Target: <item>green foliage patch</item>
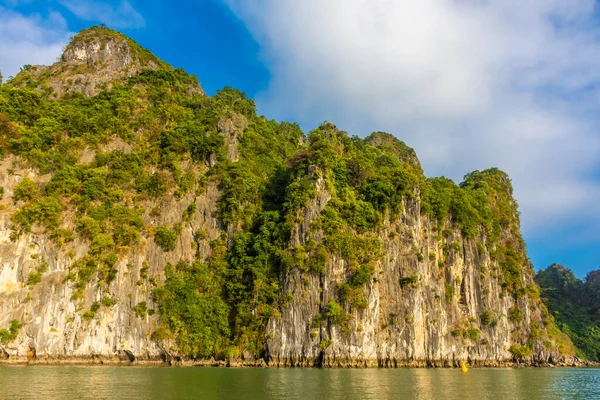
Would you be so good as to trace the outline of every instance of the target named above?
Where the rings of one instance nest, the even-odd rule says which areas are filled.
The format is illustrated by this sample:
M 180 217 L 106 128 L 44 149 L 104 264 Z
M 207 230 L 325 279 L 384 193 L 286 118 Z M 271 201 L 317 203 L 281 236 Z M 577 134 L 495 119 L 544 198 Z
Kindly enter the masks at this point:
M 15 340 L 22 325 L 18 320 L 12 320 L 9 329 L 0 329 L 0 343 L 7 344 Z

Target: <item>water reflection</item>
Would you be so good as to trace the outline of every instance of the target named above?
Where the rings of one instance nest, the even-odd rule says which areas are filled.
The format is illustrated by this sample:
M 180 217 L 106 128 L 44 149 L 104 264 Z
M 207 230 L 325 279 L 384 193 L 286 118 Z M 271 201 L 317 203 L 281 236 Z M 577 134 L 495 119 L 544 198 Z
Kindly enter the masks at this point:
M 409 369 L 387 370 L 368 369 L 356 370 L 282 369 L 230 369 L 208 368 L 40 366 L 0 366 L 0 399 L 9 399 L 192 399 L 201 398 L 224 399 L 430 399 L 459 398 L 463 400 L 481 400 L 491 398 L 526 399 L 587 399 L 600 398 L 600 370 L 588 369 L 472 369 L 466 374 L 457 369 Z

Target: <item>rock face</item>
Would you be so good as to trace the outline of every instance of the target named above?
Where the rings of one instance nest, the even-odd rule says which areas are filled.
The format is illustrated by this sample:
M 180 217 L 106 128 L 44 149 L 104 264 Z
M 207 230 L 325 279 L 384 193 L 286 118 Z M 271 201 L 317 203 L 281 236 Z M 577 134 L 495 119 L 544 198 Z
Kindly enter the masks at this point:
M 203 95 L 196 78 L 175 70 L 118 32 L 96 27 L 76 35 L 59 62 L 49 67 L 28 67 L 0 90 L 0 185 L 4 193 L 0 201 L 0 360 L 42 362 L 194 362 L 203 357 L 204 364 L 345 367 L 451 366 L 465 360 L 474 365 L 502 365 L 514 361 L 531 364 L 558 363 L 563 355 L 553 322 L 542 305 L 520 235 L 519 218 L 508 177 L 498 169 L 473 173 L 466 189 L 444 179 L 432 183 L 425 179 L 415 152 L 391 135 L 377 132 L 364 140 L 351 138 L 331 124 L 323 124 L 306 138 L 297 125 L 269 121 L 256 115 L 254 103 L 230 87 L 211 98 Z M 156 289 L 168 298 L 180 297 L 197 303 L 171 303 L 178 313 L 165 322 Z M 167 291 L 168 276 L 180 263 L 189 280 Z M 210 309 L 205 299 L 218 300 L 218 305 Z M 207 308 L 221 315 L 201 315 Z
M 156 70 L 160 68 L 172 68 L 132 40 L 117 32 L 101 27 L 94 27 L 78 33 L 67 46 L 60 60 L 51 66 L 26 66 L 13 83 L 17 86 L 30 86 L 47 93 L 56 98 L 60 98 L 66 94 L 81 93 L 85 96 L 93 96 L 106 89 L 110 89 L 115 83 L 125 83 L 128 78 L 136 75 L 144 69 Z M 190 86 L 190 91 L 204 94 L 201 86 Z
M 265 357 L 270 366 L 305 367 L 311 366 L 346 367 L 452 366 L 465 359 L 474 365 L 499 366 L 513 359 L 509 349 L 515 340 L 514 334 L 527 335 L 530 322 L 541 317 L 541 306 L 527 297 L 517 300 L 510 296 L 502 296 L 502 289 L 494 274 L 500 268 L 484 248 L 485 238 L 463 239 L 459 231 L 454 231 L 440 242 L 428 218 L 421 216 L 419 198 L 406 202 L 402 216 L 384 225 L 378 235 L 383 244 L 383 257 L 376 266 L 375 277 L 365 288 L 367 306 L 363 309 L 349 309 L 348 333 L 331 321 L 314 328 L 313 321 L 330 299 L 336 299 L 339 285 L 347 281 L 348 269 L 343 260 L 333 258 L 328 262 L 326 273 L 321 274 L 293 269 L 282 278 L 282 294 L 293 298 L 278 317 L 272 318 L 267 328 L 268 342 Z M 67 360 L 82 362 L 130 362 L 132 356 L 139 361 L 163 361 L 171 359 L 169 344 L 154 341 L 150 336 L 157 326 L 156 316 L 137 317 L 133 307 L 144 300 L 150 309 L 154 308 L 150 292 L 155 285 L 147 277 L 164 280 L 164 268 L 167 262 L 190 261 L 196 257 L 193 232 L 206 231 L 208 236 L 199 242 L 198 253 L 204 258 L 210 253 L 209 242 L 221 234 L 218 220 L 212 217 L 220 193 L 211 185 L 199 196 L 160 202 L 161 215 L 157 217 L 146 213 L 143 220 L 151 227 L 175 222 L 190 201 L 196 203 L 198 211 L 183 229 L 174 252 L 166 253 L 148 237 L 119 260 L 117 278 L 109 286 L 93 285 L 85 290 L 86 307 L 108 295 L 118 300 L 116 305 L 98 312 L 97 317 L 87 321 L 71 297 L 74 292 L 72 285 L 65 281 L 73 260 L 86 254 L 89 245 L 80 240 L 60 249 L 44 234 L 32 233 L 11 241 L 10 213 L 12 189 L 23 174 L 33 176 L 30 171 L 18 171 L 10 177 L 7 172 L 10 158 L 0 168 L 1 180 L 5 188 L 4 212 L 0 221 L 0 326 L 7 326 L 14 318 L 24 323 L 18 339 L 2 348 L 14 359 L 25 359 L 29 350 L 34 348 L 39 362 Z M 312 222 L 332 198 L 325 188 L 323 180 L 317 180 L 317 195 L 303 210 L 303 225 L 298 225 L 292 245 L 301 245 L 307 237 Z M 537 345 L 531 362 L 558 362 L 559 353 Z M 43 259 L 49 264 L 40 284 L 28 285 L 28 274 L 34 271 Z M 513 306 L 523 311 L 523 321 L 511 321 L 509 315 Z M 531 276 L 526 274 L 521 277 L 526 284 L 531 284 Z M 449 249 L 450 243 L 459 243 L 459 248 Z M 445 257 L 445 268 L 440 268 L 439 261 Z
M 330 322 L 316 327 L 312 323 L 323 311 L 323 306 L 337 297 L 340 285 L 347 281 L 348 271 L 344 261 L 333 258 L 328 265 L 326 275 L 306 274 L 299 270 L 292 271 L 284 278 L 283 291 L 294 298 L 278 318 L 272 319 L 269 325 L 268 355 L 273 365 L 290 367 L 309 366 L 351 367 L 444 366 L 457 366 L 460 360 L 468 360 L 474 365 L 500 366 L 513 359 L 509 349 L 515 340 L 514 332 L 528 333 L 522 328 L 541 318 L 542 310 L 539 304 L 525 297 L 517 301 L 512 296 L 504 296 L 496 275 L 500 268 L 497 262 L 491 259 L 484 236 L 465 240 L 459 231 L 454 230 L 441 241 L 427 217 L 421 216 L 419 198 L 405 203 L 403 213 L 399 218 L 384 225 L 378 235 L 383 245 L 383 259 L 376 265 L 375 277 L 366 287 L 367 306 L 363 310 L 350 309 L 350 334 Z M 306 208 L 304 224 L 308 225 L 322 210 L 330 197 L 321 186 L 318 198 Z M 548 362 L 559 357 L 558 352 L 547 350 L 540 343 L 535 350 L 535 361 Z M 513 307 L 523 310 L 523 321 L 510 321 L 509 314 Z M 525 287 L 533 284 L 531 274 L 521 276 Z M 306 238 L 295 237 L 296 245 L 302 245 Z M 444 267 L 439 266 L 444 258 Z
M 154 309 L 150 291 L 163 279 L 166 262 L 176 263 L 181 260 L 191 261 L 196 258 L 196 249 L 205 256 L 210 252 L 208 242 L 219 235 L 218 221 L 212 217 L 219 194 L 215 186 L 210 184 L 198 197 L 192 193 L 179 199 L 162 199 L 149 207 L 143 217 L 147 227 L 158 226 L 176 222 L 190 203 L 197 204 L 197 211 L 182 229 L 177 241 L 175 250 L 167 253 L 150 238 L 142 238 L 139 245 L 121 256 L 116 267 L 118 274 L 109 285 L 97 282 L 86 287 L 82 300 L 74 301 L 73 296 L 76 289 L 72 283 L 66 280 L 74 261 L 88 253 L 89 243 L 79 239 L 60 247 L 46 234 L 37 229 L 16 239 L 10 237 L 13 231 L 10 216 L 16 209 L 11 198 L 15 185 L 25 177 L 40 180 L 31 170 L 10 170 L 14 159 L 8 157 L 0 166 L 0 181 L 5 189 L 0 218 L 0 327 L 8 327 L 13 319 L 20 321 L 23 325 L 16 340 L 6 344 L 0 344 L 0 354 L 4 351 L 10 355 L 9 361 L 26 360 L 31 348 L 35 350 L 37 362 L 129 362 L 132 354 L 136 360 L 161 362 L 170 359 L 168 343 L 158 343 L 149 337 L 158 325 L 156 315 L 137 316 L 134 307 L 144 301 L 149 309 Z M 117 303 L 109 308 L 103 307 L 92 319 L 86 319 L 83 312 L 95 302 L 101 302 L 107 295 Z M 41 263 L 48 263 L 40 283 L 28 284 L 28 274 L 34 273 Z M 206 238 L 198 242 L 193 233 L 201 230 L 207 232 Z M 152 207 L 160 207 L 163 211 L 159 216 L 149 214 Z

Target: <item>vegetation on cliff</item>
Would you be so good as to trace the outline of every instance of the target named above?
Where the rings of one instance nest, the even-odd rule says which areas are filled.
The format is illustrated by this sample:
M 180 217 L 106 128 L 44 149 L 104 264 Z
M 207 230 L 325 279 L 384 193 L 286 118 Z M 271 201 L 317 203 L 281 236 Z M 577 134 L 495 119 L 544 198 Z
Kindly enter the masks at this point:
M 0 329 L 0 344 L 4 344 L 8 343 L 12 341 L 16 338 L 19 331 L 22 326 L 22 324 L 17 320 L 12 320 L 9 328 L 7 329 Z
M 407 201 L 420 203 L 421 216 L 432 223 L 441 241 L 456 229 L 465 239 L 482 242 L 501 268 L 496 277 L 503 288 L 502 295 L 539 302 L 536 287 L 522 277 L 533 275 L 521 237 L 517 209 L 508 175 L 496 169 L 471 172 L 459 186 L 447 178 L 426 178 L 413 150 L 390 134 L 377 132 L 365 138 L 351 137 L 327 121 L 305 136 L 298 125 L 270 120 L 256 114 L 255 103 L 241 92 L 227 87 L 210 97 L 189 88 L 198 86 L 197 78 L 165 64 L 127 39 L 142 67 L 140 71 L 93 96 L 67 91 L 59 98 L 44 82 L 50 76 L 32 74 L 29 68 L 0 87 L 0 155 L 5 161 L 35 170 L 36 179 L 23 178 L 13 191 L 13 239 L 30 232 L 46 233 L 59 247 L 80 238 L 90 246 L 87 254 L 74 260 L 66 278 L 75 288 L 73 300 L 82 304 L 83 294 L 91 281 L 105 289 L 116 276 L 120 259 L 149 237 L 166 253 L 174 251 L 183 225 L 198 210 L 191 200 L 178 222 L 168 226 L 147 226 L 143 218 L 161 214 L 160 208 L 147 209 L 159 199 L 171 196 L 181 200 L 191 193 L 200 197 L 211 183 L 220 191 L 216 212 L 222 234 L 210 242 L 211 253 L 166 266 L 164 283 L 153 281 L 152 297 L 157 306 L 159 327 L 151 336 L 157 340 L 171 340 L 176 350 L 187 357 L 229 357 L 246 352 L 259 357 L 266 343 L 266 324 L 290 301 L 280 291 L 281 277 L 293 268 L 322 275 L 333 257 L 347 264 L 347 281 L 339 286 L 337 300 L 322 305 L 322 314 L 312 322 L 317 326 L 328 321 L 348 330 L 346 310 L 366 308 L 364 286 L 375 279 L 375 267 L 382 256 L 378 232 L 386 222 L 407 218 L 403 213 Z M 306 233 L 308 239 L 300 246 L 291 247 L 291 239 L 304 220 L 303 207 L 317 196 L 320 183 L 331 199 Z M 525 339 L 519 340 L 513 352 L 517 358 L 528 354 L 538 338 L 551 341 L 559 337 L 550 318 L 533 322 Z M 92 28 L 73 38 L 74 43 L 99 38 L 101 45 L 123 37 L 105 28 Z M 135 313 L 141 318 L 150 314 L 146 302 L 136 305 Z M 84 315 L 91 320 L 101 306 L 97 301 Z M 106 308 L 113 304 L 107 292 L 100 295 Z M 447 244 L 447 252 L 463 250 L 456 242 Z M 419 277 L 408 277 L 400 285 L 415 285 Z M 472 327 L 468 336 L 477 341 L 478 328 Z M 481 317 L 482 325 L 492 324 L 490 315 Z M 197 231 L 194 236 L 201 241 L 206 234 Z M 422 262 L 426 256 L 416 252 L 416 257 Z

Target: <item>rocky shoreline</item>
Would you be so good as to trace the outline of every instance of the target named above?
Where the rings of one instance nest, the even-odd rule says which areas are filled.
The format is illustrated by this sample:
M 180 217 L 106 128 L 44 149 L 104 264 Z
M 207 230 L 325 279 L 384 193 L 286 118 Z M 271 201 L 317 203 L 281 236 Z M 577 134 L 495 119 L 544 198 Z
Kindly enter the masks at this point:
M 262 358 L 255 360 L 234 359 L 226 360 L 205 359 L 199 360 L 187 360 L 176 356 L 143 358 L 135 356 L 127 351 L 121 354 L 107 355 L 73 356 L 13 356 L 0 360 L 0 365 L 68 365 L 97 366 L 101 365 L 114 366 L 158 366 L 191 367 L 251 368 L 319 368 L 332 369 L 345 368 L 349 369 L 366 368 L 380 368 L 384 369 L 403 368 L 460 368 L 462 360 L 395 360 L 391 359 L 367 360 L 304 360 L 300 362 L 278 362 L 274 360 L 266 361 Z M 552 363 L 544 362 L 504 360 L 466 360 L 466 365 L 470 368 L 572 368 L 600 367 L 600 363 L 591 361 L 580 360 L 576 358 L 565 358 Z

